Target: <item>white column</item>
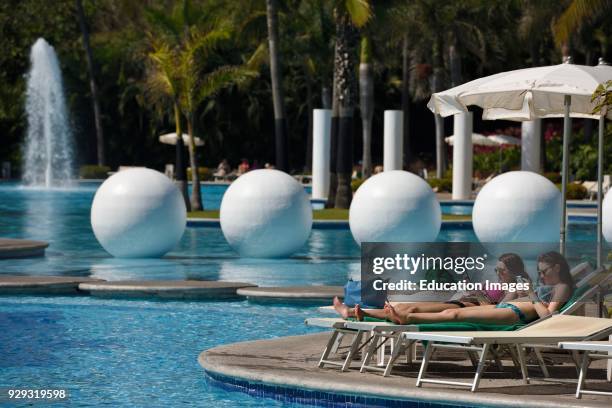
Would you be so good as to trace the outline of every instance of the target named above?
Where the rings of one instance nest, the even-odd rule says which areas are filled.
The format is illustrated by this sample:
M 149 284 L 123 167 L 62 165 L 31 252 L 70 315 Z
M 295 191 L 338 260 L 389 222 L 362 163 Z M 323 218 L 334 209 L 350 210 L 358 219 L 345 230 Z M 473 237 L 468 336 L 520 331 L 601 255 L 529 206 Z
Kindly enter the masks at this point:
M 473 148 L 472 143 L 473 121 L 473 114 L 469 112 L 454 115 L 454 133 L 452 173 L 452 200 L 470 199 L 471 198 L 473 170 Z
M 540 173 L 541 171 L 541 160 L 540 156 L 541 150 L 540 146 L 541 136 L 541 119 L 537 119 L 533 121 L 523 121 L 521 127 L 522 132 L 521 143 L 521 170 L 526 171 L 530 171 Z
M 401 110 L 386 110 L 384 113 L 384 156 L 383 161 L 384 171 L 395 170 L 403 170 L 403 165 L 402 161 L 403 153 L 403 115 Z
M 331 109 L 313 109 L 313 141 L 312 180 L 312 199 L 319 199 L 326 200 L 328 194 L 330 178 L 330 148 L 331 126 Z

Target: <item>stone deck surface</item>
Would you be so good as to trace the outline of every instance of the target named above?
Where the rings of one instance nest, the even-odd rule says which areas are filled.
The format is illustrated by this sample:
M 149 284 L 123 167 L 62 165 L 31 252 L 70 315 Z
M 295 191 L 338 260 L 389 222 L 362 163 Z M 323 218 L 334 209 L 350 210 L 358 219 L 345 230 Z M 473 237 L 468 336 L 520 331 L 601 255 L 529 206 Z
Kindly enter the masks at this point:
M 209 372 L 238 379 L 287 387 L 345 394 L 362 394 L 384 398 L 416 400 L 462 405 L 517 407 L 612 407 L 612 397 L 604 396 L 586 395 L 579 399 L 574 398 L 576 383 L 548 382 L 533 379 L 540 374 L 536 366 L 530 365 L 531 385 L 524 385 L 517 370 L 512 367 L 510 361 L 504 360 L 505 369 L 502 373 L 492 366 L 484 374 L 479 391 L 472 393 L 465 388 L 427 384 L 420 388 L 414 387 L 420 364 L 398 366 L 390 377 L 385 378 L 377 373 L 359 373 L 357 360 L 353 365 L 353 369 L 342 373 L 336 368 L 317 368 L 317 364 L 324 346 L 330 334 L 326 332 L 312 335 L 287 337 L 270 340 L 244 342 L 221 346 L 202 352 L 198 359 L 201 366 Z M 430 365 L 429 376 L 451 377 L 459 381 L 470 381 L 475 372 L 464 354 L 440 352 Z M 612 392 L 612 384 L 605 382 L 605 361 L 598 361 L 591 366 L 587 388 Z M 551 375 L 555 378 L 575 380 L 577 375 L 573 365 L 566 364 L 551 368 Z
M 255 300 L 260 299 L 264 300 L 267 299 L 305 300 L 324 300 L 330 303 L 333 296 L 344 297 L 343 286 L 322 286 L 317 285 L 315 286 L 272 287 L 251 287 L 238 289 L 237 293 L 242 296 Z
M 184 299 L 229 298 L 238 296 L 236 292 L 239 288 L 254 286 L 253 284 L 241 282 L 209 281 L 159 281 L 133 281 L 89 282 L 79 285 L 79 289 L 90 293 L 91 295 L 105 297 L 150 297 L 152 296 L 161 298 Z
M 31 240 L 13 239 L 0 238 L 0 259 L 15 258 L 37 257 L 44 256 L 45 250 L 49 245 L 48 242 Z
M 27 276 L 5 275 L 0 275 L 0 294 L 18 295 L 19 294 L 61 294 L 78 293 L 79 289 L 78 286 L 82 283 L 89 283 L 102 282 L 102 280 L 85 277 L 51 276 Z

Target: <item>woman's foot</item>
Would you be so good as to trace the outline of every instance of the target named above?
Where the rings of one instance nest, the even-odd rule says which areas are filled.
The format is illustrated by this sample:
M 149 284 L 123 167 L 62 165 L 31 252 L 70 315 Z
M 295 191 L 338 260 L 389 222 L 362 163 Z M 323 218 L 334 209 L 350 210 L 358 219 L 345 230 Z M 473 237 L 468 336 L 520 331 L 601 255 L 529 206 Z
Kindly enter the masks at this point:
M 355 317 L 358 321 L 363 321 L 364 319 L 364 313 L 359 304 L 356 304 L 354 309 L 354 313 Z
M 407 318 L 404 317 L 399 314 L 391 304 L 387 302 L 384 307 L 384 310 L 387 315 L 387 319 L 397 324 L 407 324 Z
M 334 297 L 333 302 L 334 309 L 345 319 L 349 318 L 350 317 L 354 317 L 354 311 L 343 303 L 342 303 L 338 297 Z

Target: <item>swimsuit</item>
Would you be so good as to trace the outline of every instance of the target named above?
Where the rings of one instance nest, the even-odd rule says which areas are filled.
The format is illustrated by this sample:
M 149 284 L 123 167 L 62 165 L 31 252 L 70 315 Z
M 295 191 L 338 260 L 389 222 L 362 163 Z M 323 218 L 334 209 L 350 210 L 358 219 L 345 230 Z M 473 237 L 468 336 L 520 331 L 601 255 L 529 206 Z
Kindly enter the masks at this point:
M 525 315 L 518 306 L 517 306 L 513 304 L 503 302 L 496 305 L 495 308 L 504 309 L 510 309 L 516 314 L 518 318 L 520 323 L 525 324 L 529 323 Z
M 460 301 L 454 300 L 450 300 L 452 301 L 443 302 L 446 304 L 453 304 L 459 306 L 460 308 L 464 308 L 466 307 L 465 303 L 464 303 Z
M 552 300 L 554 289 L 554 285 L 539 285 L 535 290 L 537 297 L 543 302 L 548 303 Z M 518 306 L 514 305 L 514 304 L 502 302 L 494 307 L 502 309 L 506 308 L 510 309 L 518 316 L 519 322 L 524 324 L 529 323 L 525 315 Z

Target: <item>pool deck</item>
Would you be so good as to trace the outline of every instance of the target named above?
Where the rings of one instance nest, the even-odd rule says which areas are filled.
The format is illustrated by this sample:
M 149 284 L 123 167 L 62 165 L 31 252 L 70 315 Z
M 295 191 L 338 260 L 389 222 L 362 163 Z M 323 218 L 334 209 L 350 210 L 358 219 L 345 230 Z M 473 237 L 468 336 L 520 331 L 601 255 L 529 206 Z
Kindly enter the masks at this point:
M 255 287 L 241 288 L 236 291 L 238 295 L 247 297 L 248 300 L 263 301 L 278 301 L 280 300 L 290 302 L 310 302 L 317 301 L 329 304 L 331 299 L 335 296 L 344 297 L 344 291 L 342 286 L 330 286 L 316 285 L 314 286 L 271 287 Z
M 237 343 L 216 347 L 202 352 L 197 359 L 213 382 L 227 388 L 294 402 L 300 398 L 308 403 L 308 398 L 324 399 L 328 401 L 331 395 L 341 401 L 353 401 L 356 394 L 365 398 L 393 400 L 409 400 L 422 402 L 469 406 L 506 407 L 610 407 L 611 397 L 591 395 L 586 395 L 579 399 L 574 398 L 576 384 L 532 379 L 530 386 L 523 384 L 517 370 L 511 367 L 510 361 L 504 361 L 505 370 L 501 372 L 491 366 L 484 374 L 479 391 L 472 393 L 463 388 L 427 384 L 420 388 L 414 387 L 420 364 L 398 366 L 392 376 L 386 378 L 374 373 L 359 374 L 357 361 L 353 363 L 353 369 L 347 372 L 341 372 L 336 368 L 317 368 L 317 364 L 330 332 L 316 334 Z M 431 374 L 441 373 L 445 377 L 453 376 L 459 380 L 468 380 L 475 374 L 472 367 L 465 355 L 449 352 L 440 352 L 428 368 Z M 587 383 L 589 389 L 612 391 L 612 384 L 605 381 L 605 360 L 592 363 Z M 573 365 L 564 364 L 549 369 L 554 378 L 576 380 L 576 371 Z M 530 364 L 530 375 L 540 375 L 539 370 Z
M 74 294 L 79 292 L 79 284 L 86 283 L 102 282 L 102 280 L 93 278 L 83 277 L 51 276 L 27 276 L 5 275 L 0 275 L 0 295 L 17 295 L 28 294 L 45 295 L 68 294 Z
M 233 298 L 238 296 L 237 290 L 241 288 L 257 286 L 249 283 L 239 282 L 215 281 L 196 281 L 192 280 L 182 281 L 168 281 L 158 280 L 156 281 L 113 281 L 87 282 L 79 285 L 79 290 L 86 292 L 93 296 L 104 297 L 156 297 L 166 299 L 208 299 Z
M 49 245 L 47 242 L 41 241 L 17 239 L 12 239 L 0 238 L 0 259 L 19 258 L 40 257 L 45 255 L 45 250 Z

